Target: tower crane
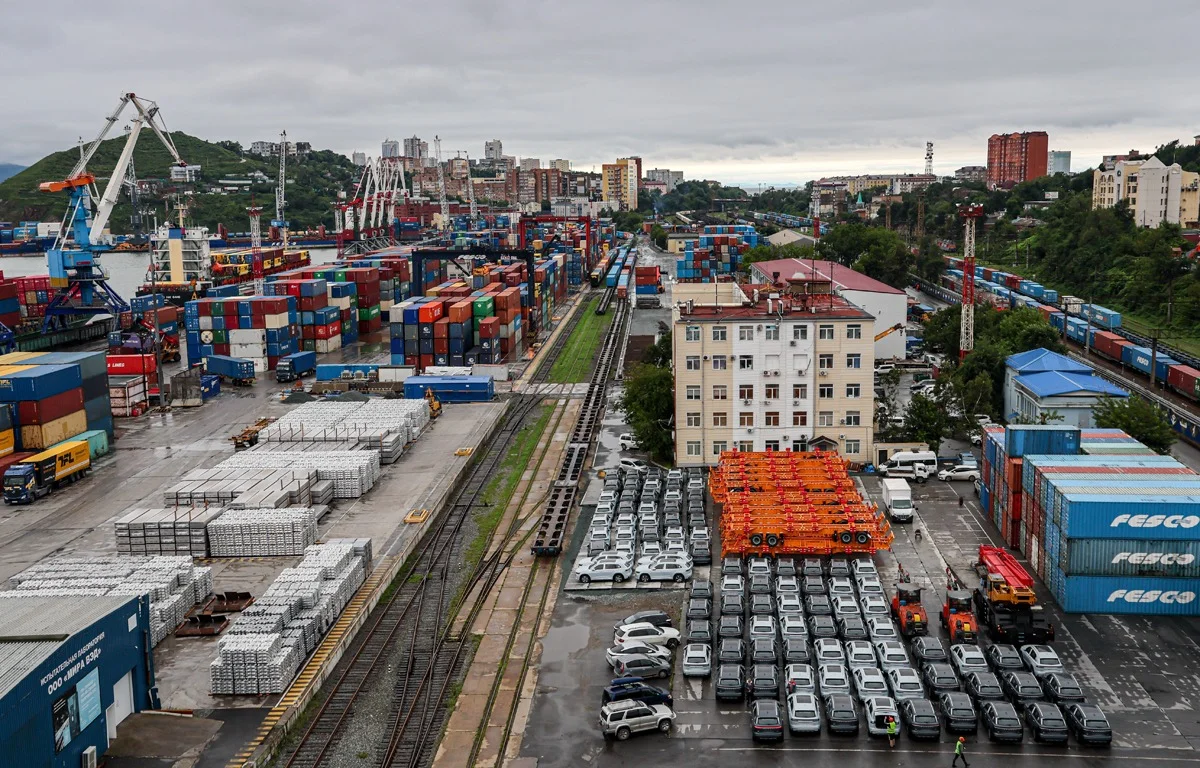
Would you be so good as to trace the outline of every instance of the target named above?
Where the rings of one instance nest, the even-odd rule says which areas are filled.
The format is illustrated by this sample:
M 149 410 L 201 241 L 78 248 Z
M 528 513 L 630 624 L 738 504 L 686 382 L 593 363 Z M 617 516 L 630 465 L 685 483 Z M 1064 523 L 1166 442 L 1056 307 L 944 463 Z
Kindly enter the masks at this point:
M 466 180 L 470 210 L 470 226 L 472 230 L 477 229 L 479 219 L 478 210 L 471 177 L 469 153 L 464 150 L 463 155 L 467 162 L 467 175 Z
M 973 350 L 974 344 L 975 276 L 975 235 L 976 221 L 985 214 L 982 204 L 961 204 L 957 210 L 965 223 L 960 338 L 960 360 L 966 357 L 969 352 Z
M 281 245 L 286 249 L 288 245 L 288 223 L 285 217 L 286 200 L 285 195 L 286 175 L 286 159 L 288 152 L 288 146 L 286 130 L 281 133 L 279 164 L 275 201 L 275 218 L 270 225 L 279 229 L 281 237 Z
M 250 231 L 252 254 L 252 272 L 255 294 L 262 295 L 264 280 L 261 223 L 262 206 L 252 205 L 246 209 L 250 219 Z
M 440 212 L 442 219 L 442 228 L 447 230 L 450 229 L 450 209 L 447 197 L 446 185 L 444 169 L 442 163 L 441 146 L 440 137 L 435 134 L 435 158 L 437 166 L 438 187 Z
M 60 231 L 52 248 L 46 252 L 52 287 L 57 289 L 46 309 L 43 330 L 50 331 L 62 326 L 68 315 L 116 315 L 129 310 L 129 304 L 108 284 L 108 276 L 99 263 L 101 255 L 113 248 L 103 235 L 122 187 L 126 182 L 132 163 L 133 152 L 142 129 L 148 125 L 171 155 L 176 166 L 187 167 L 161 121 L 157 104 L 128 93 L 122 95 L 117 107 L 109 116 L 96 138 L 82 152 L 80 158 L 65 180 L 40 183 L 41 192 L 68 192 L 69 200 Z M 87 169 L 87 165 L 129 104 L 133 104 L 137 114 L 132 118 L 124 146 L 102 195 L 97 196 L 94 185 L 97 177 Z

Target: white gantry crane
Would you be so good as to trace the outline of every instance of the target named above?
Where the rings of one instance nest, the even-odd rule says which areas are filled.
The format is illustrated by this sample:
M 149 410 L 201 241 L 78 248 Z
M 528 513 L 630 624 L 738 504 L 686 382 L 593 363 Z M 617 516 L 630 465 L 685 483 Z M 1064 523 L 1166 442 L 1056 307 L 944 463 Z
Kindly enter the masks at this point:
M 286 130 L 281 132 L 281 140 L 279 146 L 279 165 L 275 199 L 275 219 L 271 222 L 272 226 L 278 228 L 280 232 L 282 247 L 286 249 L 288 245 L 288 223 L 285 216 L 286 200 L 285 192 L 286 180 L 286 160 L 288 152 L 288 146 Z
M 442 160 L 440 136 L 435 135 L 435 158 L 437 170 L 440 213 L 442 220 L 442 229 L 446 230 L 450 230 L 450 209 L 447 196 L 445 176 Z

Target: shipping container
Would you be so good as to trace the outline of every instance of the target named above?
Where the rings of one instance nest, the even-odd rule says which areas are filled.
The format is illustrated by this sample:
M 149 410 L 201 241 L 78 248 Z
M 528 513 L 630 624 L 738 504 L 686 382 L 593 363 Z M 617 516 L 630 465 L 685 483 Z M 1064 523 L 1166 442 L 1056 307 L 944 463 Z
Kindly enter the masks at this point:
M 1081 437 L 1079 428 L 1054 425 L 1014 425 L 1007 428 L 1005 432 L 1004 450 L 1008 458 L 1012 459 L 1021 457 L 1027 454 L 1058 454 L 1069 455 L 1078 453 Z
M 1200 614 L 1200 602 L 1196 599 L 1200 591 L 1200 579 L 1185 578 L 1111 576 L 1067 576 L 1052 578 L 1049 584 L 1052 592 L 1064 610 L 1070 613 L 1168 615 L 1190 616 Z
M 1200 538 L 1190 540 L 1078 539 L 1063 540 L 1055 567 L 1067 575 L 1154 576 L 1200 578 Z
M 406 398 L 412 399 L 423 398 L 427 389 L 432 390 L 439 399 L 445 402 L 488 402 L 495 398 L 494 379 L 487 376 L 457 376 L 451 377 L 429 376 L 411 376 L 404 381 L 404 393 Z

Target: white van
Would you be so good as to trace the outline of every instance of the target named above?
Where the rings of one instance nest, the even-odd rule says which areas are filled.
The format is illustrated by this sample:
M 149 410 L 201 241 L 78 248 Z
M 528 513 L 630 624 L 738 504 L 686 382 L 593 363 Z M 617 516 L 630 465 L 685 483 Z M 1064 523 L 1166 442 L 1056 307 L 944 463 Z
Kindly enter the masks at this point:
M 925 482 L 929 476 L 935 473 L 937 468 L 937 455 L 932 451 L 900 451 L 890 457 L 888 461 L 878 466 L 878 473 L 883 477 L 896 478 L 909 478 L 919 482 Z
M 904 479 L 888 477 L 882 481 L 882 496 L 886 511 L 894 522 L 912 522 L 914 507 L 910 488 Z

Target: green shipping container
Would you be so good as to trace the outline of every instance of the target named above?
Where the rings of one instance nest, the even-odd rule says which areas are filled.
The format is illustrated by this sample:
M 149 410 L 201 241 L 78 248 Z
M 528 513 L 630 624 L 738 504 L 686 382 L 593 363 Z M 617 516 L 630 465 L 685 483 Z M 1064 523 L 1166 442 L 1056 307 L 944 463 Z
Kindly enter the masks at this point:
M 88 430 L 68 440 L 59 443 L 51 448 L 56 448 L 68 442 L 87 441 L 89 448 L 89 453 L 90 459 L 94 461 L 97 458 L 105 455 L 109 452 L 110 446 L 107 433 L 103 430 Z
M 212 330 L 213 338 L 212 344 L 228 344 L 228 334 L 227 330 Z
M 476 298 L 473 303 L 473 315 L 477 318 L 494 316 L 495 312 L 495 305 L 493 296 Z
M 357 316 L 360 321 L 364 321 L 378 318 L 380 315 L 380 305 L 373 305 L 369 307 L 359 307 L 357 311 Z

